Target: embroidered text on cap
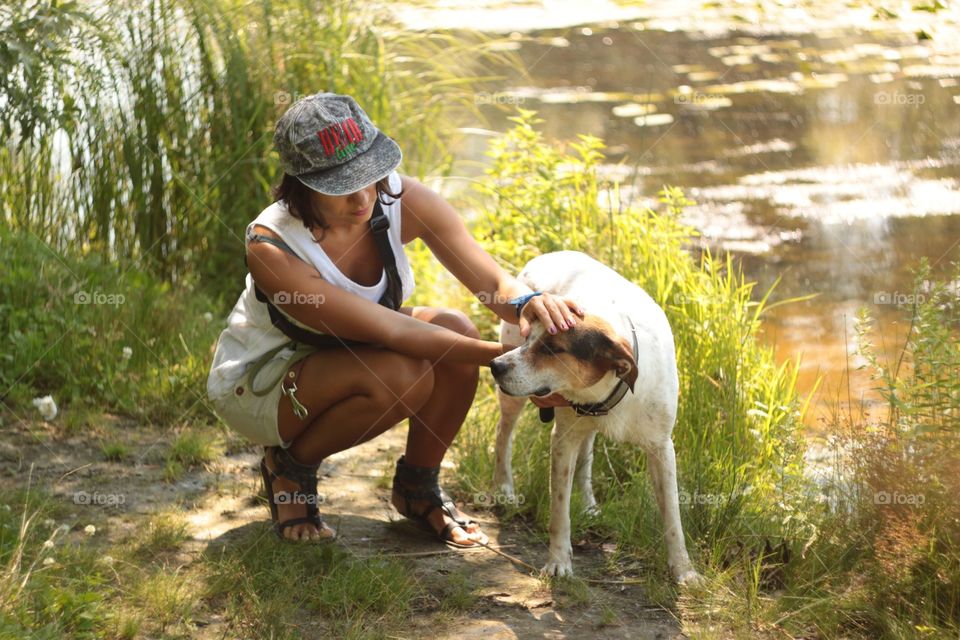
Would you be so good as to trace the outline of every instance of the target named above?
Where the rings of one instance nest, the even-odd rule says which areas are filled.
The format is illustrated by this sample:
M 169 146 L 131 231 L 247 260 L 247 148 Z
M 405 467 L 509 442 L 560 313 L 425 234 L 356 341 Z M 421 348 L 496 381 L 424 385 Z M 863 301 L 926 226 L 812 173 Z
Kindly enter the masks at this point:
M 324 152 L 327 157 L 334 155 L 339 159 L 343 159 L 357 152 L 356 144 L 364 139 L 363 132 L 352 117 L 332 124 L 320 130 L 317 134 L 323 146 Z

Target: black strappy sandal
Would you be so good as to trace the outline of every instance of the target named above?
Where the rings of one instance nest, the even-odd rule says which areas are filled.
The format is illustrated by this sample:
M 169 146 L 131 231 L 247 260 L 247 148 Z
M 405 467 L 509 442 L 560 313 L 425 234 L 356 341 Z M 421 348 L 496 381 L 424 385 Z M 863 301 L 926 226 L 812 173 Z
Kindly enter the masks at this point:
M 266 447 L 264 456 L 260 464 L 260 470 L 274 525 L 274 531 L 282 540 L 291 541 L 282 534 L 289 527 L 301 524 L 313 524 L 321 534 L 320 541 L 332 539 L 336 536 L 322 536 L 325 526 L 317 505 L 319 498 L 317 492 L 317 472 L 320 465 L 305 465 L 296 461 L 287 450 L 280 447 Z M 273 481 L 281 477 L 298 484 L 301 490 L 286 494 L 290 497 L 291 503 L 302 503 L 306 507 L 307 515 L 303 517 L 298 517 L 279 522 L 278 505 L 273 489 Z M 266 458 L 269 450 L 273 450 L 273 463 L 277 469 L 271 470 L 267 467 Z M 302 500 L 297 496 L 305 496 Z
M 393 481 L 393 493 L 403 499 L 403 509 L 397 510 L 419 527 L 433 534 L 447 545 L 457 548 L 473 548 L 483 546 L 479 541 L 469 544 L 461 544 L 454 541 L 451 534 L 454 528 L 461 527 L 467 533 L 469 524 L 478 524 L 460 513 L 452 500 L 438 485 L 439 467 L 421 467 L 405 464 L 405 457 L 401 456 L 396 465 L 396 471 Z M 452 519 L 443 529 L 438 531 L 428 520 L 429 515 L 439 509 Z M 411 507 L 411 501 L 427 500 L 427 507 L 417 514 Z

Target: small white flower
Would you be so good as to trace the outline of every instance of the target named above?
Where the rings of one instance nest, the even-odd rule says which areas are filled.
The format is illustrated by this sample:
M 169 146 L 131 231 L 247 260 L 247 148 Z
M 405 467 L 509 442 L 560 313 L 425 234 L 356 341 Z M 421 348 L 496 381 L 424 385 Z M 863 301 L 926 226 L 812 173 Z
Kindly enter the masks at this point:
M 94 525 L 90 524 L 91 525 L 87 525 L 84 529 L 84 533 L 89 536 L 93 536 L 96 532 L 96 528 Z
M 99 561 L 109 566 L 113 566 L 114 560 L 111 556 L 107 555 L 108 556 L 103 556 Z
M 42 524 L 44 528 L 53 528 L 55 525 L 55 521 L 49 518 L 44 520 Z
M 46 566 L 54 565 L 56 561 L 52 557 L 48 557 L 44 559 L 42 564 Z
M 43 545 L 44 548 L 47 549 L 53 548 L 55 546 L 53 541 L 51 540 L 46 540 Z
M 207 322 L 211 322 L 213 319 L 213 314 L 210 312 L 205 312 L 202 317 Z
M 48 395 L 41 398 L 34 398 L 32 401 L 33 404 L 39 411 L 44 420 L 49 421 L 53 420 L 56 416 L 58 411 L 57 406 L 52 396 Z
M 122 356 L 124 360 L 128 360 L 132 357 L 133 353 L 133 352 L 132 348 L 128 346 L 124 346 L 122 350 Z
M 6 512 L 10 512 L 11 510 L 11 509 L 10 505 L 5 504 L 3 505 L 2 506 L 2 510 Z

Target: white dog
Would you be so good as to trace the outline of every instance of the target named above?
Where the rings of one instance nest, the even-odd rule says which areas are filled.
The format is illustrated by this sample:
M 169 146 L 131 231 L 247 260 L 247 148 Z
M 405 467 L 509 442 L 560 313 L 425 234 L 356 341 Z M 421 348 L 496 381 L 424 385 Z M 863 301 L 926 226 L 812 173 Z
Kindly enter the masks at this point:
M 551 435 L 551 508 L 549 559 L 542 571 L 550 575 L 572 575 L 572 551 L 570 537 L 570 499 L 574 473 L 588 509 L 597 509 L 591 482 L 594 437 L 599 432 L 616 440 L 635 443 L 645 450 L 656 500 L 663 519 L 669 564 L 676 579 L 683 584 L 699 579 L 689 559 L 680 520 L 675 454 L 671 436 L 677 412 L 678 380 L 672 332 L 663 310 L 640 288 L 601 263 L 580 252 L 564 251 L 538 256 L 526 265 L 517 278 L 533 289 L 564 296 L 576 301 L 587 314 L 574 328 L 552 335 L 536 322 L 524 343 L 515 324 L 501 323 L 500 336 L 503 344 L 523 345 L 493 360 L 490 367 L 498 385 L 501 414 L 497 432 L 495 486 L 508 497 L 514 494 L 511 461 L 513 428 L 528 396 L 542 396 L 558 392 L 575 406 L 556 408 L 556 419 Z

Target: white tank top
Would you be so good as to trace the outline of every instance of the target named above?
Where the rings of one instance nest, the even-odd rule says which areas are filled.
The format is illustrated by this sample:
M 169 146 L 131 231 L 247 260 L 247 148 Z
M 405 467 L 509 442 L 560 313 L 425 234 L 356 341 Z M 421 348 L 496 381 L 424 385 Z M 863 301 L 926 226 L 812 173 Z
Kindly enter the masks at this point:
M 252 364 L 269 351 L 289 342 L 290 338 L 272 325 L 266 305 L 256 299 L 252 276 L 248 273 L 245 279 L 245 288 L 227 319 L 227 327 L 220 334 L 207 382 L 207 395 L 212 400 L 230 394 Z M 336 267 L 301 221 L 291 215 L 283 201 L 278 201 L 267 207 L 247 226 L 260 225 L 273 231 L 301 258 L 316 268 L 322 278 L 328 282 L 371 301 L 378 302 L 387 288 L 386 272 L 382 273 L 380 281 L 372 286 L 361 285 L 348 278 Z M 415 284 L 413 273 L 401 241 L 401 212 L 400 199 L 382 205 L 383 212 L 390 222 L 388 237 L 396 258 L 396 264 L 402 286 L 402 302 L 412 296 Z M 402 179 L 396 171 L 389 176 L 390 191 L 400 192 Z M 288 359 L 294 353 L 293 349 L 282 349 L 275 357 Z

